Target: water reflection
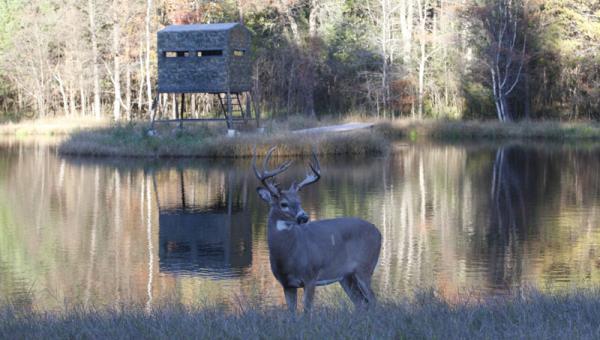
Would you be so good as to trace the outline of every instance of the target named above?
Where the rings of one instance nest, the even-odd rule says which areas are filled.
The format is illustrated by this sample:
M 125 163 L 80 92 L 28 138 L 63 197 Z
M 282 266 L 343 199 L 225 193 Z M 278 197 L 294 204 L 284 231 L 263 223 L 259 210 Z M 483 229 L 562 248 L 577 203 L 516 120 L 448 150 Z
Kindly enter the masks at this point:
M 176 170 L 179 178 L 179 197 L 157 198 L 159 213 L 159 264 L 160 272 L 178 275 L 204 275 L 214 278 L 223 278 L 243 275 L 252 262 L 252 241 L 249 217 L 247 190 L 237 191 L 237 187 L 247 187 L 247 183 L 237 183 L 233 169 L 224 170 L 223 175 L 225 179 L 214 198 L 199 195 L 195 180 L 186 184 L 186 178 L 192 176 L 180 168 Z M 152 172 L 157 197 L 160 197 L 156 177 L 161 175 Z
M 17 143 L 0 148 L 0 295 L 20 305 L 45 309 L 63 305 L 65 301 L 90 305 L 140 303 L 148 306 L 173 301 L 192 305 L 202 303 L 237 303 L 240 297 L 276 304 L 283 303 L 282 291 L 270 272 L 265 228 L 267 208 L 255 195 L 256 182 L 250 170 L 249 160 L 143 160 L 63 158 L 45 145 Z M 600 283 L 600 172 L 600 149 L 596 146 L 530 145 L 407 145 L 388 157 L 357 160 L 334 158 L 321 160 L 323 180 L 302 192 L 303 206 L 313 219 L 355 215 L 375 223 L 383 234 L 381 258 L 374 276 L 373 288 L 382 298 L 403 296 L 430 285 L 450 299 L 460 290 L 476 290 L 484 294 L 504 292 L 515 287 L 530 285 L 541 288 L 596 285 Z M 303 162 L 297 162 L 281 179 L 286 185 L 304 175 Z
M 526 240 L 525 235 L 526 229 L 529 225 L 528 217 L 534 214 L 537 198 L 535 178 L 538 173 L 535 167 L 537 162 L 531 160 L 534 152 L 526 152 L 515 146 L 500 146 L 496 152 L 493 168 L 491 187 L 491 208 L 489 229 L 487 237 L 488 241 L 486 251 L 489 262 L 490 281 L 497 287 L 509 288 L 521 280 L 522 269 L 523 247 L 519 245 Z

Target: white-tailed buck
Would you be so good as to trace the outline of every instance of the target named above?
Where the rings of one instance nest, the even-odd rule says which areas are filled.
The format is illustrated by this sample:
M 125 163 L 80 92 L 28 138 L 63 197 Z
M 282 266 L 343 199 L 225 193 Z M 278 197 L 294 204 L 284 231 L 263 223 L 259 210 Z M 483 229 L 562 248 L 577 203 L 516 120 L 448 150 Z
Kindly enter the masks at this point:
M 267 225 L 270 262 L 273 274 L 283 287 L 289 311 L 295 312 L 297 301 L 297 288 L 304 288 L 304 312 L 311 310 L 315 287 L 339 282 L 354 304 L 358 306 L 375 304 L 376 299 L 371 287 L 371 279 L 378 260 L 381 246 L 381 233 L 372 223 L 356 218 L 347 217 L 309 222 L 308 216 L 302 208 L 298 193 L 302 188 L 319 180 L 321 176 L 319 163 L 315 153 L 309 167 L 312 171 L 300 184 L 292 183 L 288 190 L 281 190 L 273 178 L 289 168 L 291 161 L 286 161 L 273 170 L 268 170 L 268 163 L 275 147 L 268 151 L 263 163 L 263 168 L 260 172 L 256 166 L 256 154 L 252 161 L 252 167 L 257 177 L 264 186 L 257 188 L 259 196 L 270 205 Z

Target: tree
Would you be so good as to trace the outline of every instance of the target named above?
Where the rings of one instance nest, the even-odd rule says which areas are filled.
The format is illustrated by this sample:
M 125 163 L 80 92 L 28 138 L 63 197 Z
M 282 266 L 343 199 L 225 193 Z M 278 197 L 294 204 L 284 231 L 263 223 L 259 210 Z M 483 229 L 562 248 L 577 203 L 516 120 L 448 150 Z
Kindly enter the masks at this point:
M 515 120 L 516 116 L 512 110 L 508 99 L 522 79 L 523 68 L 526 62 L 526 36 L 523 32 L 526 27 L 523 21 L 523 3 L 517 0 L 499 0 L 478 8 L 474 12 L 481 22 L 484 35 L 486 39 L 483 48 L 484 61 L 490 73 L 491 83 L 498 120 L 503 122 Z
M 147 108 L 149 113 L 152 108 L 152 101 L 153 103 L 151 84 L 150 66 L 151 50 L 151 42 L 150 37 L 152 26 L 152 14 L 153 4 L 152 0 L 147 0 L 146 12 L 145 23 L 145 48 L 146 46 L 145 63 L 146 84 L 147 104 Z
M 101 116 L 102 111 L 101 108 L 101 98 L 99 66 L 99 57 L 97 31 L 96 5 L 95 0 L 88 0 L 89 32 L 90 30 L 92 53 L 92 67 L 93 85 L 94 89 L 93 92 L 94 96 L 93 113 L 98 120 Z

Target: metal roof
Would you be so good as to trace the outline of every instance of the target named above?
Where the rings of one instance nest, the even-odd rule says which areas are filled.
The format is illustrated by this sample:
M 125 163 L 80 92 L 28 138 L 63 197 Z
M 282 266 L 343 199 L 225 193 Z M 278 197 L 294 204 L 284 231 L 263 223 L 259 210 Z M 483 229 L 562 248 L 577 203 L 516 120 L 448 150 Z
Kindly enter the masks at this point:
M 200 24 L 178 25 L 170 25 L 161 30 L 160 32 L 174 32 L 197 31 L 218 31 L 229 30 L 240 24 L 236 23 L 217 23 L 213 24 Z

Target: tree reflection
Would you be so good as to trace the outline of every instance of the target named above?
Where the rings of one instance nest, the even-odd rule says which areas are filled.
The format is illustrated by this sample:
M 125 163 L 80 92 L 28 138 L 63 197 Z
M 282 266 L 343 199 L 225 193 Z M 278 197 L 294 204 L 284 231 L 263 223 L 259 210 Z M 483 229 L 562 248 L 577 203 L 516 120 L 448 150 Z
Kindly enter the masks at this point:
M 555 197 L 559 197 L 565 191 L 561 189 L 561 177 L 573 171 L 551 152 L 542 149 L 508 144 L 497 149 L 492 172 L 489 228 L 487 234 L 487 246 L 485 250 L 488 260 L 488 272 L 491 285 L 497 288 L 508 289 L 520 284 L 524 281 L 525 271 L 531 271 L 531 268 L 523 268 L 529 265 L 526 252 L 539 247 L 539 238 L 541 234 L 556 235 L 557 231 L 551 220 L 543 223 L 543 217 L 553 215 L 552 209 L 561 210 L 560 206 L 553 206 Z
M 521 253 L 522 249 L 520 245 L 528 213 L 525 202 L 530 202 L 536 197 L 529 192 L 530 196 L 525 198 L 528 180 L 524 168 L 528 157 L 522 150 L 518 150 L 511 146 L 502 146 L 497 150 L 493 168 L 491 187 L 491 209 L 487 252 L 490 257 L 490 280 L 497 286 L 508 286 L 519 281 L 522 273 Z

